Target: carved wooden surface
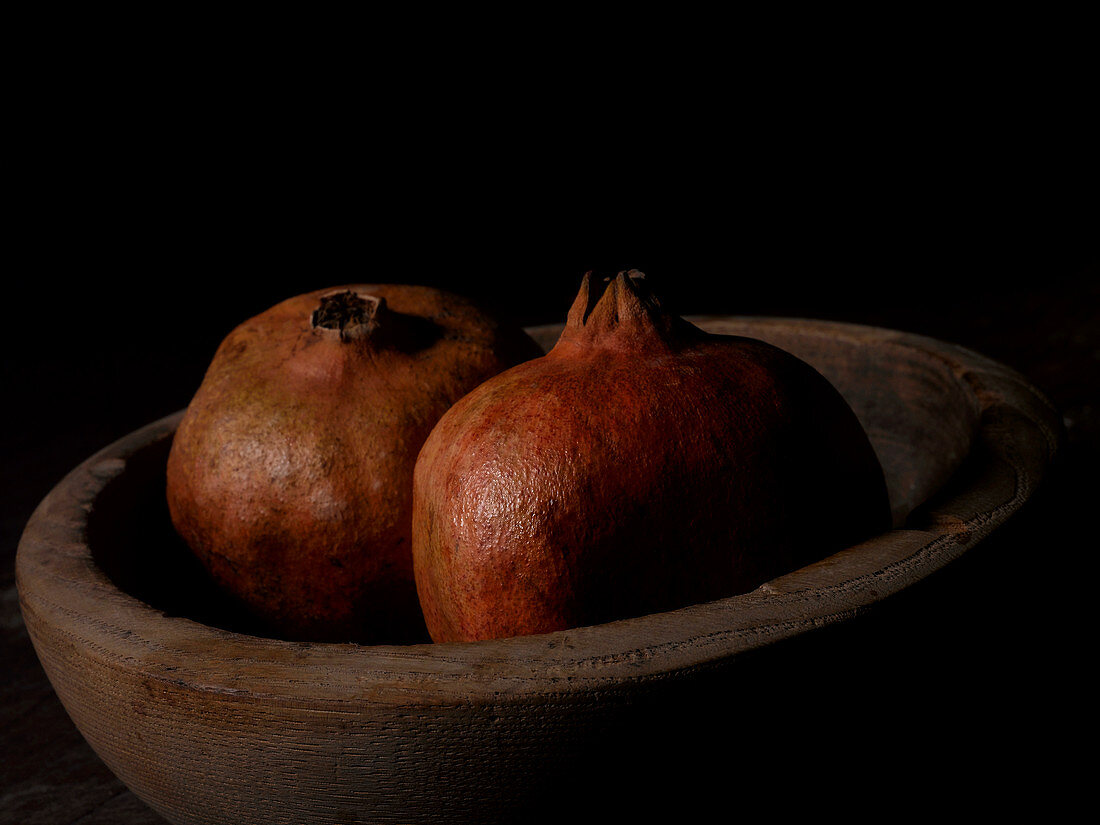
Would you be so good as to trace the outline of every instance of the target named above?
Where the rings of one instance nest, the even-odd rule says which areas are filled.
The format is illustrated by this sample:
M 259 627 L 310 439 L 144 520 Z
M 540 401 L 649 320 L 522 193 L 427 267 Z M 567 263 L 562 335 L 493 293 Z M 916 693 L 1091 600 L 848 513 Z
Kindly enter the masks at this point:
M 589 778 L 630 751 L 632 763 L 656 772 L 677 759 L 664 740 L 638 733 L 647 716 L 695 695 L 716 698 L 705 687 L 719 674 L 736 673 L 737 663 L 773 645 L 856 615 L 956 560 L 1012 515 L 1031 495 L 1058 447 L 1059 418 L 1047 401 L 1014 371 L 967 350 L 914 335 L 850 325 L 776 319 L 709 318 L 698 321 L 712 331 L 764 338 L 806 359 L 832 380 L 860 416 L 886 468 L 896 530 L 764 585 L 754 592 L 677 611 L 543 636 L 478 643 L 398 647 L 297 644 L 232 631 L 213 609 L 197 622 L 178 601 L 154 607 L 127 592 L 150 585 L 126 580 L 126 568 L 154 574 L 166 527 L 133 510 L 162 492 L 163 458 L 178 415 L 153 423 L 98 453 L 67 476 L 37 509 L 20 544 L 17 573 L 23 618 L 51 683 L 77 726 L 106 764 L 141 798 L 173 823 L 444 822 L 527 821 L 561 806 L 586 783 L 613 793 L 622 777 Z M 535 336 L 550 341 L 555 329 L 543 327 Z

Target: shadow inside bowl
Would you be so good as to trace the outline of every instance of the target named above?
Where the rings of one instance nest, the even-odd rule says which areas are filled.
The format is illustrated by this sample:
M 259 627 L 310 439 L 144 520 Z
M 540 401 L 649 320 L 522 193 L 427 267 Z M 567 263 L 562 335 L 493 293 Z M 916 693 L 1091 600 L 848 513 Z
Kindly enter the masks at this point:
M 981 413 L 978 402 L 959 367 L 928 342 L 886 330 L 858 329 L 818 322 L 794 324 L 776 319 L 698 317 L 691 319 L 703 329 L 714 334 L 750 336 L 782 348 L 814 367 L 837 389 L 859 419 L 883 467 L 895 528 L 909 526 L 909 516 L 928 502 L 956 472 L 970 452 Z
M 140 449 L 127 458 L 126 471 L 113 478 L 96 498 L 94 507 L 89 515 L 87 540 L 93 560 L 119 589 L 169 617 L 181 617 L 224 630 L 266 638 L 280 638 L 279 634 L 250 613 L 217 585 L 172 526 L 165 493 L 165 470 L 172 439 L 168 436 Z

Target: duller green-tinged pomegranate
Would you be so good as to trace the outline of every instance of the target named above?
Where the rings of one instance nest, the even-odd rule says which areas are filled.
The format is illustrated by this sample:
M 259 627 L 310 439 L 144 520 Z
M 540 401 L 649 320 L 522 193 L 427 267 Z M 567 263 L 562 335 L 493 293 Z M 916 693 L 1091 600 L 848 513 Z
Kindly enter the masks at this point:
M 426 637 L 413 581 L 411 550 L 412 471 L 419 450 L 435 423 L 456 400 L 499 371 L 542 353 L 522 330 L 506 327 L 464 298 L 425 287 L 397 285 L 353 285 L 296 296 L 239 325 L 221 344 L 174 437 L 167 468 L 167 496 L 173 524 L 217 583 L 288 638 L 315 640 L 400 641 Z
M 434 641 L 474 640 L 548 632 L 671 609 L 740 593 L 889 528 L 890 512 L 882 470 L 859 421 L 836 390 L 815 370 L 789 353 L 755 339 L 708 334 L 662 308 L 639 273 L 630 271 L 605 282 L 586 276 L 560 339 L 550 353 L 507 370 L 466 395 L 441 418 L 424 445 L 414 471 L 413 552 L 416 582 L 427 626 Z

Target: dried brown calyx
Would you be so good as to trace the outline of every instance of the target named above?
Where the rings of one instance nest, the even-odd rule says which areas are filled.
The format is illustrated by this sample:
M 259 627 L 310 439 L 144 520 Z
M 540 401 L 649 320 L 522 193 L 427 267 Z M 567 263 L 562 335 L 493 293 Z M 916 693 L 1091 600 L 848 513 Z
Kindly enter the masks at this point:
M 333 330 L 337 332 L 341 340 L 349 340 L 368 336 L 378 328 L 381 320 L 387 313 L 386 302 L 384 298 L 356 293 L 350 289 L 322 296 L 318 306 L 311 315 L 311 326 L 315 329 Z

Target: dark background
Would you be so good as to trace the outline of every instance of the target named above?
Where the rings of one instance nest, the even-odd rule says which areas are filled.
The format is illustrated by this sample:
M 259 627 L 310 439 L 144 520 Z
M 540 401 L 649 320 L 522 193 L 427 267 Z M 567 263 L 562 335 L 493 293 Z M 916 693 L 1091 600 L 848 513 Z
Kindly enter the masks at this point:
M 115 438 L 186 405 L 218 343 L 237 322 L 297 293 L 350 282 L 405 282 L 439 286 L 475 298 L 522 325 L 561 321 L 585 270 L 643 269 L 669 306 L 685 314 L 775 315 L 834 319 L 899 328 L 958 342 L 1011 365 L 1046 392 L 1064 414 L 1068 443 L 1043 489 L 1019 515 L 957 563 L 863 617 L 770 653 L 742 685 L 712 686 L 713 718 L 685 715 L 674 758 L 719 748 L 704 775 L 736 796 L 746 753 L 804 779 L 807 771 L 823 780 L 806 790 L 824 810 L 845 811 L 857 800 L 930 807 L 957 793 L 961 813 L 988 813 L 1041 802 L 1053 814 L 1085 774 L 1067 754 L 1096 732 L 1084 667 L 1091 655 L 1088 579 L 1096 542 L 1084 532 L 1097 496 L 1100 315 L 1095 160 L 1077 119 L 1088 106 L 1074 98 L 1053 118 L 1037 94 L 1026 112 L 1009 103 L 995 114 L 965 91 L 942 105 L 886 105 L 873 93 L 847 107 L 825 95 L 780 121 L 774 110 L 725 109 L 738 125 L 727 130 L 716 117 L 662 123 L 674 138 L 658 137 L 648 113 L 614 124 L 591 119 L 562 126 L 529 111 L 497 130 L 470 135 L 452 110 L 417 133 L 388 120 L 366 130 L 300 134 L 278 117 L 242 131 L 231 100 L 199 122 L 144 98 L 119 126 L 117 106 L 87 99 L 41 137 L 13 229 L 16 268 L 4 295 L 0 585 L 3 594 L 2 821 L 29 823 L 145 823 L 157 820 L 110 775 L 73 728 L 44 678 L 17 613 L 13 566 L 17 537 L 35 505 L 70 468 Z

